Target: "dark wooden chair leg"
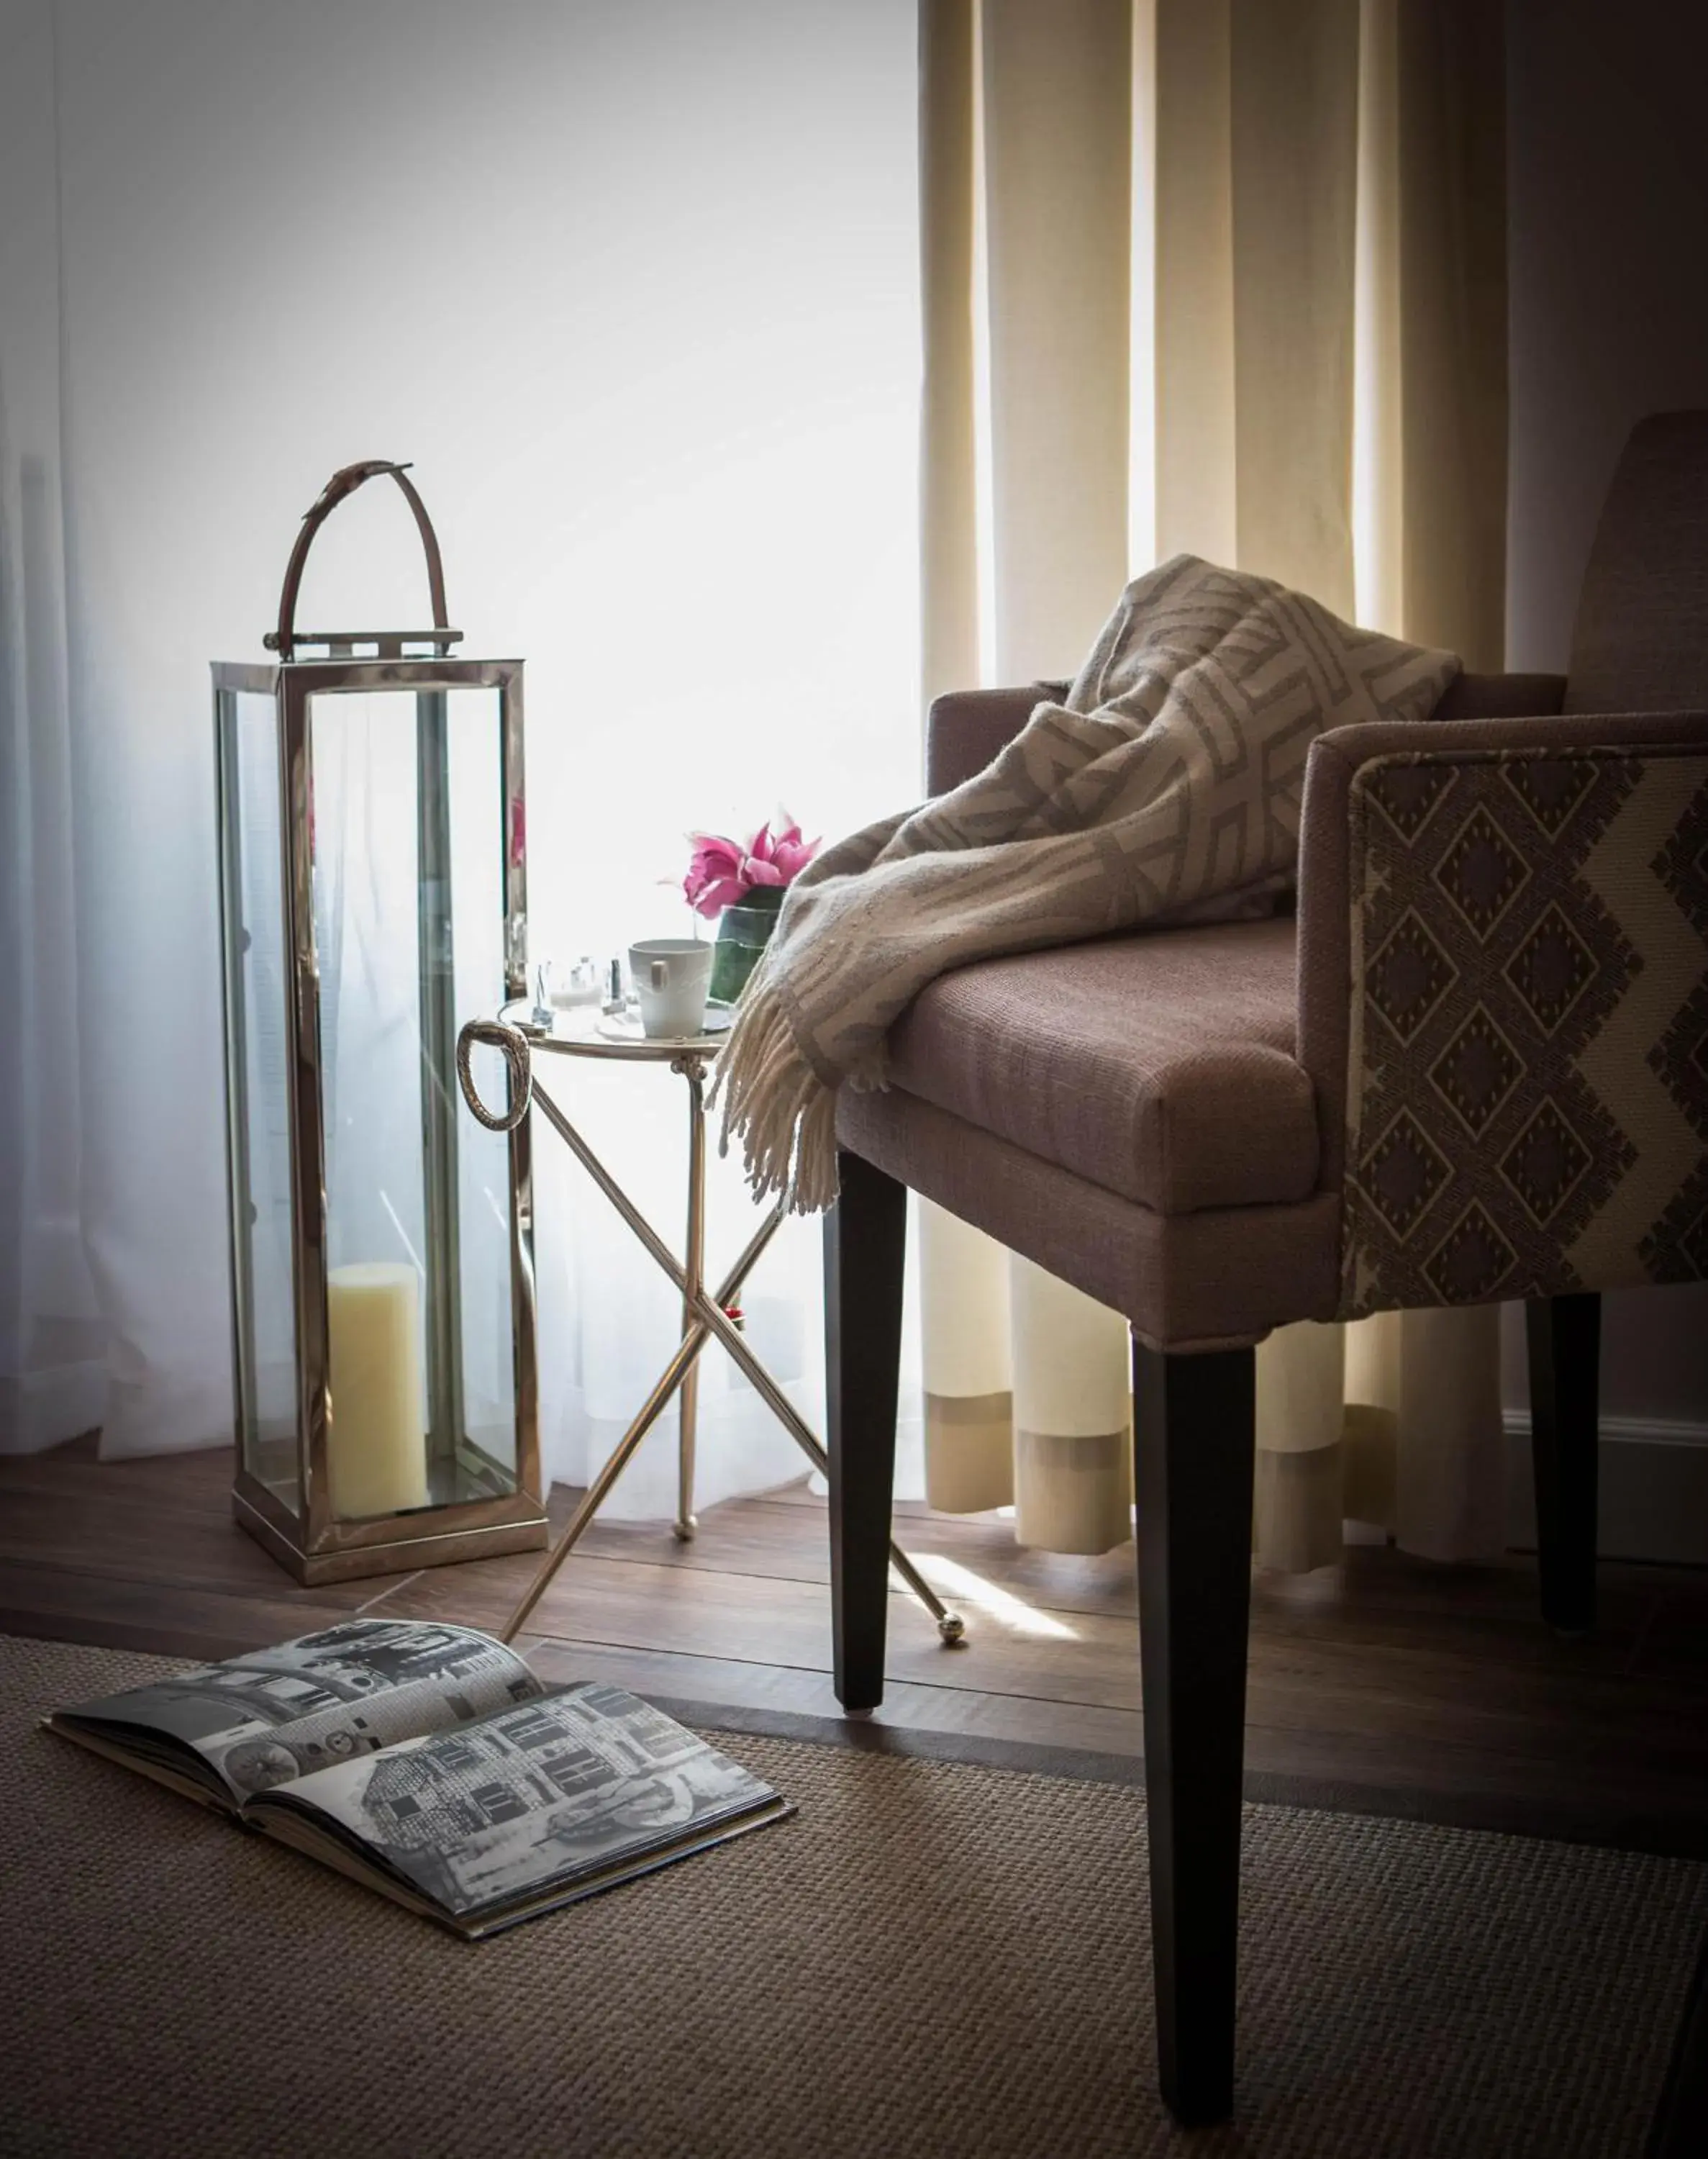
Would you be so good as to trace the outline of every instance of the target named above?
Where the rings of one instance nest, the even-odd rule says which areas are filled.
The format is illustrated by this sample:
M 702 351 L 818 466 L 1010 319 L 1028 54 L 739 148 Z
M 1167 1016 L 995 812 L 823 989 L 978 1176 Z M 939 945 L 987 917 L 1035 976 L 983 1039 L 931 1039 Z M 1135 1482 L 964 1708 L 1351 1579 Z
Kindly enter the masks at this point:
M 1563 1633 L 1585 1633 L 1595 1625 L 1598 1469 L 1600 1297 L 1595 1293 L 1576 1293 L 1529 1301 L 1526 1311 L 1540 1597 L 1543 1618 Z
M 1250 1579 L 1255 1401 L 1255 1353 L 1247 1349 L 1193 1355 L 1164 1354 L 1134 1345 L 1137 1543 L 1144 1737 L 1158 2053 L 1162 2096 L 1174 2115 L 1187 2126 L 1219 2121 L 1232 2110 L 1244 1729 Z
M 877 1707 L 882 1700 L 893 1486 L 903 1308 L 907 1188 L 857 1156 L 839 1156 L 840 1198 L 826 1220 L 826 1270 L 829 1498 L 835 1690 L 844 1709 L 858 1711 Z

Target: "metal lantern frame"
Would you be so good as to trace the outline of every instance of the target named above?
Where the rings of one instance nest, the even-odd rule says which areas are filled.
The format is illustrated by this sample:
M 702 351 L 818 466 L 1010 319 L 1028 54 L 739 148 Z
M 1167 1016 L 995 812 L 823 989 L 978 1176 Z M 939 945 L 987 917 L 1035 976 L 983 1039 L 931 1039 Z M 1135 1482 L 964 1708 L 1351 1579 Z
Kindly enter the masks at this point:
M 449 692 L 494 690 L 499 709 L 505 997 L 522 996 L 527 972 L 522 661 L 452 657 L 462 633 L 449 627 L 439 546 L 424 505 L 401 464 L 372 460 L 338 471 L 306 515 L 285 576 L 277 629 L 264 639 L 276 663 L 212 665 L 217 768 L 237 1464 L 233 1497 L 235 1519 L 300 1582 L 311 1585 L 541 1547 L 547 1539 L 538 1440 L 531 1159 L 527 1119 L 508 1131 L 509 1250 L 515 1446 L 514 1467 L 481 1449 L 464 1431 L 459 1358 L 457 1022 L 449 967 L 421 966 L 422 1131 L 427 1241 L 431 1256 L 424 1312 L 430 1458 L 466 1495 L 390 1514 L 340 1520 L 333 1512 L 330 1472 L 328 1210 L 319 979 L 313 914 L 315 851 L 311 705 L 315 697 L 367 692 L 413 692 L 417 706 L 418 953 L 450 950 L 450 806 L 447 784 Z M 243 895 L 236 699 L 248 692 L 275 702 L 282 862 L 296 1392 L 295 1480 L 255 1474 L 261 1440 L 253 1356 L 255 1293 L 249 1230 L 250 1141 L 245 1033 Z M 412 510 L 427 559 L 434 625 L 425 631 L 308 632 L 293 626 L 298 590 L 311 542 L 329 511 L 370 477 L 392 477 Z M 294 1482 L 294 1507 L 274 1486 Z

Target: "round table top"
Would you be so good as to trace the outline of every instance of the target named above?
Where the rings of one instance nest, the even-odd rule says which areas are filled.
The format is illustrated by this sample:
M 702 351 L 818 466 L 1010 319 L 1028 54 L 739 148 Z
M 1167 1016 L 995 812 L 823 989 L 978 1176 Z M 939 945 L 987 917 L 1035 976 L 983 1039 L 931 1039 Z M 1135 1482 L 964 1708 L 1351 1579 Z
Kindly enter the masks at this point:
M 675 1038 L 649 1038 L 642 1033 L 637 1010 L 631 1003 L 622 1015 L 606 1015 L 596 1003 L 554 1010 L 550 1028 L 539 1024 L 532 1001 L 523 999 L 504 1005 L 497 1017 L 521 1033 L 535 1051 L 577 1057 L 636 1062 L 670 1062 L 688 1056 L 710 1061 L 727 1040 L 729 1021 L 709 1033 Z M 710 1014 L 733 1014 L 733 1007 L 714 1002 L 707 1005 Z

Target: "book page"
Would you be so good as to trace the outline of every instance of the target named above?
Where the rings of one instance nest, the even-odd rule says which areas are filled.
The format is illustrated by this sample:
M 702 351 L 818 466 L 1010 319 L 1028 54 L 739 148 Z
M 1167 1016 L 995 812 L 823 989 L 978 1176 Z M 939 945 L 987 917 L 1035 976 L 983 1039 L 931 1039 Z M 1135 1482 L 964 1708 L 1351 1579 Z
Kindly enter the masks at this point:
M 65 1721 L 157 1734 L 189 1747 L 237 1799 L 409 1738 L 439 1731 L 541 1695 L 542 1685 L 510 1648 L 475 1630 L 435 1622 L 386 1621 L 357 1618 L 292 1641 L 179 1675 L 65 1712 Z
M 772 1788 L 660 1712 L 617 1687 L 584 1682 L 453 1731 L 399 1744 L 376 1756 L 332 1767 L 256 1802 L 255 1817 L 271 1804 L 315 1810 L 355 1837 L 368 1851 L 445 1911 L 458 1916 L 486 1910 L 645 1853 L 776 1800 Z

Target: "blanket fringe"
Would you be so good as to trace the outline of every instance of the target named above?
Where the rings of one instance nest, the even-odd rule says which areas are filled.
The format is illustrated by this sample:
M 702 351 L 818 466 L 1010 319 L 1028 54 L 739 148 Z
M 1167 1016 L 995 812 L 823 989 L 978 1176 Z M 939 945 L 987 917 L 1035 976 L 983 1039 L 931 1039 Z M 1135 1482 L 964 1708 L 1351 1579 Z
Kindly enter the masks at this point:
M 834 1204 L 837 1191 L 835 1137 L 836 1090 L 820 1081 L 798 1047 L 779 989 L 770 976 L 768 954 L 746 986 L 729 1038 L 718 1059 L 712 1099 L 722 1096 L 721 1146 L 727 1152 L 732 1136 L 740 1141 L 748 1179 L 758 1198 L 788 1194 L 792 1212 L 820 1212 Z

